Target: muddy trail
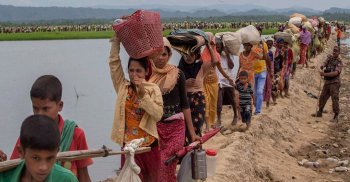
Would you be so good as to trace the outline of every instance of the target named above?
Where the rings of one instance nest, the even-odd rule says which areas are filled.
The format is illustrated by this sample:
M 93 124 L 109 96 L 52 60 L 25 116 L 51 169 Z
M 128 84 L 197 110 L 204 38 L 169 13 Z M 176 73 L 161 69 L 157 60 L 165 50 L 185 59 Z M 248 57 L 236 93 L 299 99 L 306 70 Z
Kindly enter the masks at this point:
M 340 91 L 340 105 L 341 111 L 338 124 L 329 122 L 333 116 L 330 98 L 326 106 L 327 113 L 324 113 L 323 118 L 315 118 L 310 115 L 317 111 L 318 100 L 316 99 L 319 95 L 322 88 L 323 82 L 318 69 L 325 60 L 328 54 L 331 54 L 336 43 L 334 35 L 328 42 L 325 51 L 312 59 L 309 68 L 302 68 L 298 67 L 296 77 L 290 81 L 290 98 L 278 98 L 277 105 L 268 107 L 264 106 L 262 114 L 257 116 L 253 116 L 251 128 L 243 133 L 244 127 L 241 123 L 231 132 L 224 133 L 224 135 L 220 133 L 204 144 L 204 148 L 209 149 L 215 149 L 218 151 L 216 171 L 216 175 L 207 179 L 206 182 L 287 182 L 291 181 L 300 182 L 350 182 L 350 172 L 346 171 L 342 172 L 337 172 L 333 170 L 339 165 L 339 161 L 350 160 L 350 59 L 349 55 L 350 49 L 343 44 L 341 58 L 344 65 L 341 77 L 342 79 L 342 85 Z M 223 124 L 229 128 L 233 116 L 231 108 L 225 106 L 222 115 Z M 308 160 L 311 165 L 300 165 L 301 162 Z
M 350 71 L 349 48 L 344 45 L 342 48 L 342 59 L 344 66 L 342 72 L 342 85 L 340 91 L 340 101 L 341 113 L 339 119 L 339 123 L 324 123 L 323 120 L 325 119 L 315 119 L 316 127 L 325 128 L 324 133 L 325 131 L 326 136 L 324 138 L 312 141 L 311 145 L 301 148 L 296 154 L 297 159 L 301 160 L 303 159 L 307 159 L 311 161 L 321 161 L 319 167 L 313 169 L 321 175 L 329 176 L 333 178 L 341 178 L 340 182 L 341 181 L 350 181 L 350 172 L 335 172 L 331 169 L 337 164 L 330 162 L 329 160 L 325 162 L 321 159 L 332 158 L 342 161 L 350 159 L 350 124 L 349 120 L 350 116 Z M 334 113 L 325 114 L 327 118 L 331 118 Z M 332 111 L 330 106 L 328 111 Z
M 253 117 L 252 126 L 248 131 L 244 132 L 235 131 L 224 135 L 220 134 L 205 144 L 206 148 L 218 149 L 217 169 L 215 176 L 207 179 L 208 182 L 247 181 L 290 181 L 311 182 L 336 181 L 350 182 L 350 172 L 346 171 L 337 173 L 334 169 L 339 166 L 346 166 L 346 160 L 350 160 L 350 68 L 349 48 L 342 44 L 341 58 L 344 65 L 341 77 L 342 81 L 340 96 L 340 105 L 341 111 L 338 124 L 329 122 L 333 116 L 330 98 L 326 106 L 327 113 L 324 114 L 322 118 L 314 118 L 310 115 L 316 112 L 318 101 L 315 97 L 319 97 L 323 85 L 323 81 L 319 75 L 319 67 L 325 60 L 328 54 L 332 54 L 333 48 L 336 44 L 333 37 L 327 44 L 325 51 L 312 59 L 309 68 L 302 68 L 298 67 L 296 77 L 290 81 L 290 98 L 278 98 L 277 105 L 267 108 L 264 106 L 262 114 Z M 228 127 L 232 119 L 232 112 L 230 108 L 225 108 L 223 115 L 224 124 Z M 311 165 L 300 165 L 301 161 L 305 162 L 307 160 Z M 338 161 L 345 161 L 345 164 Z

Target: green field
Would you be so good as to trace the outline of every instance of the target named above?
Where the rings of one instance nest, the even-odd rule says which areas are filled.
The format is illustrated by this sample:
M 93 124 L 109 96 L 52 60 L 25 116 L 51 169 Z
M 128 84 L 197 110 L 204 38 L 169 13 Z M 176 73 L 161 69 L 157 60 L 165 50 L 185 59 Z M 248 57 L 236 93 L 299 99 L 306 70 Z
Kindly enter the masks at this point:
M 23 33 L 1 34 L 0 35 L 0 41 L 10 41 L 29 40 L 58 40 L 79 39 L 104 39 L 109 38 L 113 35 L 113 31 L 106 31 L 104 32 L 45 32 Z M 232 29 L 220 29 L 216 30 L 210 29 L 212 30 L 205 30 L 203 31 L 208 31 L 214 33 L 232 31 Z M 267 29 L 263 31 L 263 35 L 269 34 L 273 34 L 278 30 L 276 29 Z M 170 31 L 171 30 L 167 30 L 163 32 L 163 36 L 169 35 Z
M 0 41 L 8 41 L 27 40 L 55 40 L 76 39 L 101 39 L 110 37 L 114 33 L 111 31 L 107 31 L 105 32 L 44 32 L 24 33 L 18 33 L 4 34 L 0 34 Z

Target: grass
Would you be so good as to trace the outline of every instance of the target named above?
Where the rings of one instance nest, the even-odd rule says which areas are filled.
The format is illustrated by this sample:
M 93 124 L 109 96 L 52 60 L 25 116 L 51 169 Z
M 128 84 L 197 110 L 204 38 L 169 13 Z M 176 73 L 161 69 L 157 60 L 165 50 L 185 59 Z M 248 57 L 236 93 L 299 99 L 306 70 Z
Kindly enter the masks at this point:
M 113 35 L 113 31 L 105 31 L 103 32 L 45 32 L 23 33 L 0 34 L 0 41 L 13 41 L 32 40 L 59 40 L 80 39 L 104 39 L 109 38 Z M 219 32 L 223 32 L 232 31 L 232 29 L 212 29 L 210 30 L 205 30 L 203 31 L 208 31 L 213 33 L 214 34 L 218 33 Z M 269 34 L 273 34 L 278 31 L 276 30 L 278 29 L 267 29 L 263 31 L 263 35 Z M 164 36 L 169 35 L 170 31 L 171 30 L 165 30 L 163 33 Z
M 111 37 L 113 33 L 112 31 L 107 31 L 105 32 L 44 32 L 24 33 L 20 33 L 4 34 L 0 34 L 0 41 L 8 41 L 27 40 L 56 40 L 77 39 L 101 39 Z

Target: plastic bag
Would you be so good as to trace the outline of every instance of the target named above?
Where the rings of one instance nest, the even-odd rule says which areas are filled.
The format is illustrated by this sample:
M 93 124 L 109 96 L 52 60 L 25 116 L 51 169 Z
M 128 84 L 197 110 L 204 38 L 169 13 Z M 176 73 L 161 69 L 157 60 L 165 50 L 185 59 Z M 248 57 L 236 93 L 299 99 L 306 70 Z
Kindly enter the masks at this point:
M 302 18 L 300 17 L 294 17 L 290 19 L 289 22 L 289 23 L 294 25 L 298 27 L 300 26 L 302 22 Z
M 191 159 L 191 155 L 193 151 L 188 153 L 187 153 L 182 160 L 180 168 L 177 175 L 177 181 L 180 182 L 194 182 L 196 181 L 192 179 L 192 174 Z
M 293 56 L 294 54 L 293 59 L 293 63 L 296 63 L 300 58 L 300 45 L 298 40 L 297 38 L 294 42 L 293 40 L 292 46 Z M 295 35 L 294 37 L 296 37 Z
M 319 17 L 318 19 L 321 24 L 324 24 L 326 22 L 324 18 L 323 17 Z
M 290 18 L 298 17 L 302 18 L 303 23 L 304 22 L 307 22 L 308 19 L 307 18 L 305 15 L 297 13 L 293 13 L 295 14 L 290 15 Z
M 249 26 L 239 29 L 241 30 L 236 31 L 241 34 L 241 39 L 243 44 L 246 43 L 256 44 L 261 41 L 260 33 L 259 32 L 253 25 L 249 25 Z
M 317 49 L 319 49 L 321 45 L 321 43 L 318 37 L 316 36 L 314 39 L 314 47 Z
M 310 22 L 304 22 L 304 25 L 306 28 L 310 33 L 314 33 L 315 31 L 315 30 Z
M 128 144 L 124 148 L 125 151 L 129 151 L 128 155 L 127 153 L 126 156 L 126 160 L 124 165 L 120 173 L 115 180 L 115 182 L 141 182 L 141 180 L 138 175 L 141 171 L 140 167 L 136 164 L 134 157 L 136 149 L 141 145 L 144 140 L 142 137 L 141 139 L 137 139 L 133 140 Z
M 278 40 L 276 39 L 281 38 L 286 42 L 287 42 L 291 44 L 292 42 L 292 35 L 286 32 L 278 32 L 274 34 L 275 39 Z
M 294 34 L 300 33 L 300 31 L 298 27 L 293 24 L 289 23 L 288 24 L 287 28 L 291 30 L 293 33 Z
M 309 19 L 309 21 L 313 27 L 318 27 L 318 25 L 319 23 L 317 19 Z

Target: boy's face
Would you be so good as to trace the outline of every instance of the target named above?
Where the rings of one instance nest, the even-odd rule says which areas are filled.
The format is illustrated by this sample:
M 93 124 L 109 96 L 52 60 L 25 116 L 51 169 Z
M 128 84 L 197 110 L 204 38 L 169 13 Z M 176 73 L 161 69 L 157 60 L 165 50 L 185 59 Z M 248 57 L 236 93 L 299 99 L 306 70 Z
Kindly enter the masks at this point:
M 51 118 L 56 121 L 57 121 L 58 114 L 61 110 L 62 111 L 63 106 L 63 102 L 62 101 L 56 102 L 57 101 L 52 101 L 49 99 L 44 99 L 36 98 L 32 97 L 31 100 L 32 100 L 32 104 L 33 112 L 35 115 L 38 114 L 47 116 Z
M 40 181 L 45 181 L 45 180 L 50 173 L 52 168 L 56 161 L 56 157 L 58 152 L 58 149 L 53 151 L 43 150 L 39 150 L 27 148 L 24 150 L 22 149 L 20 150 L 21 158 L 25 160 L 26 172 L 24 176 L 22 177 L 29 177 L 35 181 L 42 182 Z
M 334 58 L 338 58 L 339 57 L 340 49 L 337 47 L 335 47 L 333 51 L 333 56 Z
M 241 84 L 245 84 L 249 81 L 248 80 L 247 76 L 239 76 L 239 80 Z
M 267 41 L 266 42 L 266 43 L 269 49 L 271 49 L 273 45 L 273 41 L 269 40 Z

